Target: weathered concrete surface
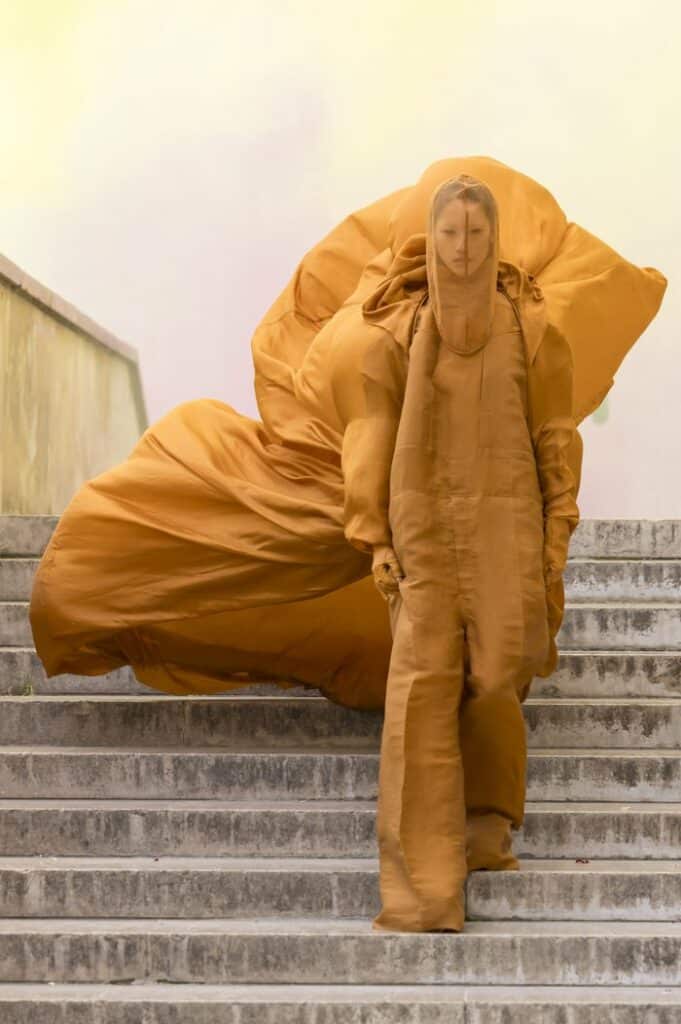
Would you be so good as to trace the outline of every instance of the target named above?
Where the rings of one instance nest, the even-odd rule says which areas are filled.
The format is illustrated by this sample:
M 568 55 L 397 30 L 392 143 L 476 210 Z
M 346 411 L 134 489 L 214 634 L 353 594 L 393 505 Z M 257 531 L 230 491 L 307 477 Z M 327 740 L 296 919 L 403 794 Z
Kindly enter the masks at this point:
M 566 606 L 563 622 L 557 638 L 560 647 L 565 650 L 609 650 L 681 650 L 681 601 L 666 604 L 648 603 L 615 603 L 589 604 L 585 602 Z
M 679 1024 L 681 1020 L 681 993 L 680 989 L 618 988 L 589 988 L 578 986 L 556 988 L 549 986 L 537 989 L 519 986 L 511 988 L 499 987 L 492 989 L 481 986 L 468 991 L 465 1002 L 465 1024 Z
M 681 902 L 681 862 L 643 861 L 591 861 L 585 864 L 578 861 L 530 861 L 521 861 L 522 870 L 513 872 L 497 872 L 481 871 L 473 873 L 467 881 L 467 918 L 475 920 L 542 920 L 659 921 L 680 921 L 679 906 Z
M 635 559 L 627 560 L 607 560 L 589 559 L 569 561 L 564 577 L 566 598 L 568 602 L 596 602 L 600 601 L 633 602 L 644 602 L 648 601 L 669 602 L 681 599 L 681 560 L 664 559 L 652 560 Z
M 125 695 L 159 697 L 159 691 L 153 690 L 137 681 L 131 668 L 126 666 L 106 674 L 92 677 L 64 674 L 47 679 L 35 649 L 27 647 L 0 647 L 0 696 L 19 696 L 28 694 L 57 695 Z M 284 689 L 273 683 L 264 683 L 240 686 L 237 690 L 229 690 L 233 695 L 266 696 L 320 696 L 319 691 L 303 686 L 288 686 Z M 664 662 L 660 672 L 666 672 L 672 692 L 676 673 L 676 661 L 672 661 L 669 670 Z M 681 668 L 681 653 L 677 660 Z
M 633 699 L 592 698 L 574 699 L 533 698 L 526 701 L 523 709 L 527 728 L 529 745 L 533 747 L 571 748 L 584 746 L 607 749 L 664 747 L 677 748 L 681 746 L 681 702 L 680 698 L 639 700 Z
M 361 712 L 343 708 L 322 698 L 252 697 L 186 698 L 160 697 L 119 697 L 114 695 L 97 697 L 42 696 L 5 697 L 0 700 L 0 743 L 7 745 L 152 748 L 181 746 L 219 748 L 232 751 L 260 749 L 281 750 L 377 750 L 383 720 L 379 712 Z M 531 748 L 671 748 L 681 746 L 681 699 L 531 698 L 523 706 Z
M 351 711 L 320 698 L 175 698 L 156 695 L 152 698 L 107 696 L 97 697 L 4 697 L 0 704 L 0 744 L 14 744 L 82 746 L 126 746 L 136 748 L 167 746 L 223 747 L 236 750 L 256 747 L 318 749 L 375 749 L 379 740 L 382 718 L 379 713 Z
M 126 457 L 147 424 L 136 353 L 31 279 L 11 263 L 0 256 L 0 439 L 0 514 L 61 513 L 79 485 Z
M 2 557 L 0 561 L 0 601 L 29 601 L 33 578 L 38 563 L 34 559 Z
M 381 715 L 346 711 L 303 691 L 304 699 L 268 686 L 245 688 L 230 699 L 160 697 L 135 683 L 127 669 L 100 679 L 45 679 L 26 631 L 25 611 L 36 559 L 53 526 L 53 520 L 0 519 L 0 573 L 0 620 L 5 619 L 4 647 L 0 647 L 0 691 L 59 693 L 61 688 L 81 696 L 0 700 L 0 1021 L 8 1024 L 119 1024 L 377 1024 L 641 1024 L 681 1024 L 680 992 L 661 988 L 679 977 L 681 881 L 681 740 L 681 625 L 679 524 L 580 524 L 566 578 L 569 599 L 559 669 L 550 680 L 536 680 L 525 710 L 530 747 L 527 815 L 514 847 L 521 858 L 521 872 L 477 872 L 467 882 L 469 920 L 464 936 L 372 934 L 368 924 L 378 906 L 375 813 Z M 340 983 L 343 997 L 317 991 L 304 995 L 305 983 Z M 393 995 L 380 997 L 376 983 L 403 983 Z M 92 989 L 61 987 L 70 980 Z M 90 690 L 111 696 L 83 697 Z
M 606 520 L 586 519 L 580 522 L 571 539 L 569 554 L 571 558 L 681 558 L 681 520 Z
M 681 955 L 681 923 L 608 922 L 471 922 L 463 934 L 372 933 L 369 921 L 297 919 L 217 920 L 78 920 L 0 919 L 0 981 L 107 982 L 169 980 L 181 983 L 318 984 L 484 984 L 493 976 L 499 985 L 672 985 L 678 983 L 678 966 Z
M 374 802 L 279 800 L 246 803 L 237 801 L 71 800 L 0 800 L 0 856 L 87 856 L 312 857 L 376 857 L 375 812 Z M 681 803 L 594 803 L 529 802 L 523 826 L 513 844 L 519 856 L 543 859 L 560 858 L 637 859 L 676 860 L 681 848 Z
M 0 515 L 0 556 L 6 556 L 37 557 L 41 556 L 57 524 L 59 517 L 55 515 Z
M 550 986 L 457 986 L 251 985 L 200 985 L 138 984 L 134 986 L 107 985 L 29 984 L 0 984 L 0 1008 L 3 1024 L 249 1024 L 678 1024 L 681 1019 L 681 989 L 668 987 Z
M 0 985 L 0 1013 L 3 1024 L 162 1024 L 464 1024 L 464 995 L 448 986 L 439 986 L 433 991 L 421 986 L 394 989 L 360 986 L 337 986 L 335 992 L 326 987 L 294 986 L 217 986 L 195 985 L 76 986 L 60 985 L 29 985 L 24 986 Z
M 547 679 L 535 678 L 532 687 L 532 697 L 565 697 L 570 698 L 593 697 L 633 698 L 681 696 L 681 652 L 669 651 L 563 651 L 560 655 L 559 663 L 555 673 Z
M 6 647 L 19 646 L 32 646 L 33 640 L 28 614 L 28 605 L 24 602 L 11 602 L 7 601 L 0 604 L 0 646 Z
M 27 647 L 0 648 L 0 696 L 18 696 L 36 693 L 55 694 L 127 694 L 140 696 L 145 694 L 158 697 L 158 691 L 154 691 L 137 682 L 131 669 L 127 667 L 99 676 L 91 677 L 64 675 L 48 680 L 35 650 Z
M 237 918 L 284 917 L 356 918 L 373 916 L 380 910 L 377 861 L 368 859 L 335 859 L 83 858 L 11 858 L 0 858 L 0 916 L 51 918 Z M 681 898 L 681 861 L 596 861 L 585 864 L 563 861 L 522 861 L 518 872 L 474 872 L 466 882 L 468 920 L 527 920 L 678 921 Z
M 6 799 L 133 799 L 180 800 L 213 799 L 253 801 L 282 799 L 297 800 L 376 800 L 378 785 L 378 752 L 238 752 L 187 750 L 146 750 L 50 747 L 32 749 L 7 746 L 0 753 L 0 794 Z M 634 793 L 637 801 L 675 802 L 681 792 L 681 750 L 580 750 L 531 750 L 528 757 L 527 797 L 532 801 L 628 801 Z

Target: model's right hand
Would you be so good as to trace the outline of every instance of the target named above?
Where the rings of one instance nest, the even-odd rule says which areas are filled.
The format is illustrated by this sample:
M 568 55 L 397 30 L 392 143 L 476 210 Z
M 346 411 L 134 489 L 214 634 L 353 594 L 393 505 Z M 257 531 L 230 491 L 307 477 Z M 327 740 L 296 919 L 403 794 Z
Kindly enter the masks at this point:
M 372 567 L 374 581 L 379 591 L 386 600 L 399 591 L 399 583 L 404 577 L 399 561 L 394 550 L 388 546 L 379 546 L 374 549 Z

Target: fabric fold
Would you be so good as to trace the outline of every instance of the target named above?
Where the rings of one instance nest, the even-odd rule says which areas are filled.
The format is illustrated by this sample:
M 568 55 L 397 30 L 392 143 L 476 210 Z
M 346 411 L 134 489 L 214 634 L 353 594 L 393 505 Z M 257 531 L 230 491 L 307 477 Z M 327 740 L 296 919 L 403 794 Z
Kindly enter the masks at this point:
M 509 265 L 507 292 L 512 299 L 511 277 L 522 290 L 541 289 L 549 318 L 571 349 L 574 363 L 574 416 L 578 421 L 595 407 L 609 388 L 621 359 L 655 314 L 666 285 L 660 272 L 635 267 L 578 226 L 569 224 L 554 198 L 535 181 L 488 157 L 464 157 L 435 163 L 417 184 L 394 193 L 351 215 L 305 256 L 291 280 L 256 329 L 252 344 L 260 422 L 250 421 L 217 400 L 185 403 L 151 426 L 127 461 L 85 485 L 65 511 L 37 574 L 31 610 L 36 646 L 48 673 L 100 674 L 130 661 L 139 678 L 166 692 L 217 692 L 257 678 L 302 679 L 340 702 L 360 707 L 382 707 L 391 635 L 385 603 L 366 579 L 372 559 L 348 542 L 344 471 L 353 472 L 343 452 L 345 429 L 356 420 L 352 397 L 361 390 L 365 350 L 401 332 L 390 320 L 390 302 L 380 302 L 374 319 L 362 305 L 382 288 L 401 318 L 401 291 L 412 294 L 408 315 L 415 319 L 426 276 L 425 242 L 430 197 L 441 183 L 462 173 L 478 177 L 493 190 L 499 209 L 499 257 Z M 581 447 L 577 433 L 570 462 L 578 485 Z M 532 303 L 516 295 L 527 315 Z M 399 283 L 393 264 L 403 259 Z M 364 537 L 365 550 L 379 534 Z M 413 251 L 402 246 L 415 237 Z M 153 648 L 153 678 L 148 659 Z

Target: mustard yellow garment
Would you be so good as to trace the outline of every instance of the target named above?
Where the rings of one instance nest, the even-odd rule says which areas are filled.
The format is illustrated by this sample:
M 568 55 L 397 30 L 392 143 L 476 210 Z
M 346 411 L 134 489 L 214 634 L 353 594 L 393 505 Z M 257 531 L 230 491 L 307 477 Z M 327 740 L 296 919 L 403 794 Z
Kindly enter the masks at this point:
M 569 537 L 577 523 L 576 481 L 567 460 L 576 430 L 571 411 L 572 383 L 570 347 L 546 319 L 543 299 L 518 269 L 498 261 L 498 213 L 491 191 L 468 175 L 444 184 L 435 194 L 426 244 L 409 241 L 375 295 L 364 304 L 365 316 L 384 331 L 366 349 L 362 363 L 363 397 L 346 432 L 346 534 L 359 549 L 394 547 L 400 587 L 390 599 L 394 638 L 387 689 L 381 755 L 378 819 L 382 908 L 374 927 L 404 930 L 461 929 L 464 917 L 462 885 L 467 873 L 466 809 L 477 825 L 469 837 L 471 863 L 480 853 L 481 819 L 492 822 L 497 835 L 479 866 L 498 867 L 512 826 L 519 827 L 523 817 L 526 753 L 521 702 L 535 674 L 553 669 L 556 648 L 549 627 L 546 589 L 565 560 Z M 414 269 L 425 247 L 426 294 Z M 544 525 L 560 521 L 565 529 L 554 533 Z
M 31 609 L 36 646 L 48 673 L 98 674 L 129 662 L 142 682 L 169 693 L 208 693 L 230 689 L 252 678 L 293 677 L 322 688 L 331 699 L 360 708 L 382 708 L 391 640 L 386 608 L 368 576 L 372 555 L 352 548 L 344 536 L 343 436 L 352 418 L 362 352 L 384 328 L 367 320 L 361 306 L 385 277 L 404 241 L 425 231 L 429 201 L 437 184 L 464 171 L 484 179 L 492 187 L 500 210 L 500 256 L 537 277 L 553 322 L 574 352 L 576 419 L 598 405 L 625 353 L 653 316 L 664 292 L 664 279 L 655 271 L 641 271 L 567 220 L 553 198 L 539 184 L 496 161 L 476 157 L 442 161 L 428 170 L 418 185 L 400 191 L 349 217 L 308 254 L 255 333 L 252 349 L 261 422 L 250 421 L 219 401 L 207 400 L 181 405 L 149 429 L 126 462 L 84 485 L 64 514 L 37 574 Z M 420 256 L 415 272 L 423 287 L 426 263 Z M 556 583 L 555 621 L 563 612 Z M 578 477 L 579 451 L 574 452 L 573 469 Z

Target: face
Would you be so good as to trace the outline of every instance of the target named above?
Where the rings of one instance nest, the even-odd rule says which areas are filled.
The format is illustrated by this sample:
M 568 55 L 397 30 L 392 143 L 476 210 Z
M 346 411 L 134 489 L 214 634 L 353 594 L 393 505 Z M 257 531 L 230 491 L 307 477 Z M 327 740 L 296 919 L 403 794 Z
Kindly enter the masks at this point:
M 457 198 L 450 201 L 441 211 L 436 221 L 434 229 L 436 249 L 441 260 L 453 274 L 464 277 L 476 272 L 490 253 L 491 226 L 482 205 L 477 202 L 466 202 Z

